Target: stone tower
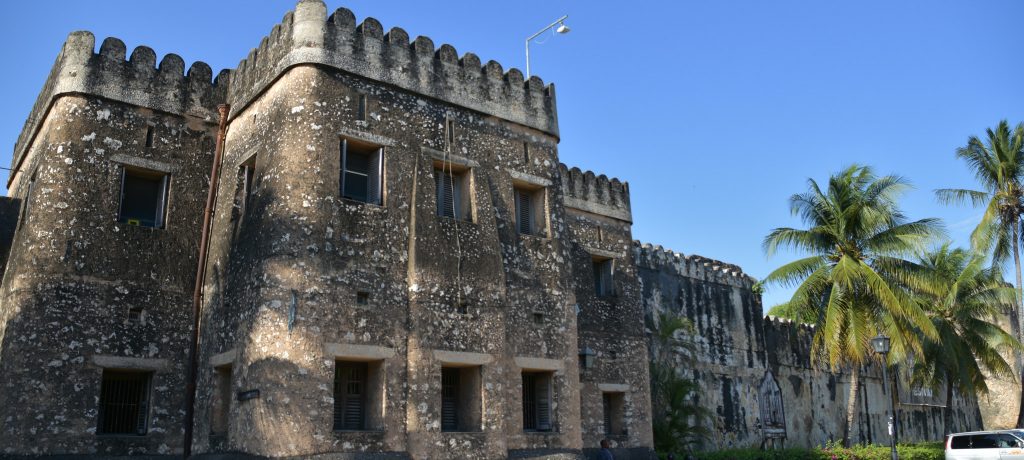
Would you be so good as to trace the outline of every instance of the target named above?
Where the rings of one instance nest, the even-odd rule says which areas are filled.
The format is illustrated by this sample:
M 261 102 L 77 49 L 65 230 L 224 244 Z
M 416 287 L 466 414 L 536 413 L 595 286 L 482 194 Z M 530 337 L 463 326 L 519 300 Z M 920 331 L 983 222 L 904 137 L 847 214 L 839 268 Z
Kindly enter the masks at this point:
M 138 47 L 126 61 L 124 43 L 108 38 L 95 55 L 93 35 L 77 31 L 67 40 L 17 145 L 10 188 L 22 217 L 6 219 L 14 234 L 3 284 L 0 361 L 0 444 L 5 454 L 180 454 L 186 362 L 199 234 L 217 130 L 217 104 L 230 104 L 203 294 L 194 452 L 304 458 L 342 454 L 349 458 L 576 458 L 610 438 L 623 458 L 646 458 L 652 453 L 647 360 L 638 278 L 632 260 L 628 185 L 560 164 L 554 87 L 518 71 L 418 38 L 369 18 L 358 24 L 348 9 L 329 13 L 321 0 L 302 0 L 238 66 L 212 81 L 209 66 L 196 62 L 185 75 L 182 59 L 168 54 L 156 68 L 153 51 Z

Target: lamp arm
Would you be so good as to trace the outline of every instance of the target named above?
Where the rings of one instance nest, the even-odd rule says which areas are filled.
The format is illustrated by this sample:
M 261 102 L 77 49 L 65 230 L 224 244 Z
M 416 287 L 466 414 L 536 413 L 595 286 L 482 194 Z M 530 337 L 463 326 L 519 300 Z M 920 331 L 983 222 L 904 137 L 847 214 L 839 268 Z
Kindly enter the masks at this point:
M 564 15 L 552 23 L 530 36 L 525 40 L 526 68 L 526 78 L 530 78 L 531 74 L 530 73 L 529 46 L 531 40 L 532 40 L 553 27 L 564 21 L 568 18 L 568 15 Z

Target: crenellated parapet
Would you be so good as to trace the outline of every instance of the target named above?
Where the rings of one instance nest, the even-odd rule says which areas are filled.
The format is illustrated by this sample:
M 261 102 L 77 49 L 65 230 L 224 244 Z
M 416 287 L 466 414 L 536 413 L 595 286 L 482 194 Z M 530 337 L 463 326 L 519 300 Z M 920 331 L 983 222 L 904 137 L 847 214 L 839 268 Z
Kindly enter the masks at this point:
M 420 36 L 411 41 L 407 32 L 396 27 L 385 33 L 380 22 L 373 18 L 366 18 L 358 25 L 351 10 L 340 8 L 328 17 L 326 5 L 320 0 L 301 0 L 294 11 L 286 14 L 283 19 L 237 67 L 233 75 L 229 100 L 233 106 L 233 114 L 239 113 L 277 77 L 293 66 L 307 64 L 327 66 L 531 127 L 558 137 L 554 87 L 534 76 L 526 80 L 518 69 L 505 70 L 494 60 L 482 65 L 479 57 L 469 52 L 460 57 L 455 48 L 446 44 L 436 48 L 431 39 Z
M 577 167 L 570 168 L 564 164 L 559 164 L 559 175 L 564 206 L 614 218 L 628 222 L 632 222 L 630 206 L 629 185 L 615 178 L 610 179 L 603 174 L 597 175 L 591 171 L 583 171 Z
M 11 167 L 16 170 L 26 153 L 27 148 L 52 104 L 58 97 L 68 94 L 85 94 L 174 114 L 195 116 L 214 123 L 217 118 L 216 106 L 225 101 L 229 71 L 222 71 L 213 81 L 211 68 L 203 62 L 195 62 L 186 71 L 183 59 L 176 54 L 166 54 L 157 65 L 155 52 L 150 48 L 139 45 L 126 60 L 126 46 L 121 40 L 111 37 L 105 39 L 100 47 L 99 53 L 95 53 L 95 36 L 87 31 L 72 32 L 65 42 L 37 99 L 17 141 Z
M 687 256 L 664 248 L 660 245 L 654 245 L 634 241 L 633 246 L 635 260 L 638 265 L 663 270 L 670 270 L 679 275 L 704 281 L 713 282 L 744 288 L 752 288 L 756 280 L 745 274 L 739 266 L 696 255 Z

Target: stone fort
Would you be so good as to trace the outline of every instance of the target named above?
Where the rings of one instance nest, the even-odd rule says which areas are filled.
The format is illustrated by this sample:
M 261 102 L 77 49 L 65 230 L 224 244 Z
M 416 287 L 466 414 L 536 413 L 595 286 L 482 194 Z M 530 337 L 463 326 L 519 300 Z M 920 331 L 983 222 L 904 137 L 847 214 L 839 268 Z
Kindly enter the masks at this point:
M 754 281 L 734 265 L 632 241 L 629 184 L 559 163 L 555 87 L 475 56 L 366 18 L 360 24 L 346 8 L 329 13 L 321 0 L 301 0 L 237 66 L 213 76 L 210 66 L 168 54 L 158 62 L 152 49 L 140 46 L 127 55 L 123 41 L 107 37 L 98 47 L 89 32 L 74 32 L 67 38 L 15 145 L 7 196 L 0 203 L 0 456 L 181 457 L 184 449 L 190 382 L 196 387 L 191 454 L 213 458 L 245 457 L 350 459 L 581 458 L 594 455 L 600 439 L 610 439 L 618 459 L 653 457 L 649 357 L 656 351 L 648 338 L 662 312 L 685 316 L 695 324 L 696 361 L 679 360 L 678 372 L 700 382 L 699 401 L 711 410 L 709 448 L 756 445 L 770 432 L 792 445 L 814 445 L 841 437 L 848 378 L 810 365 L 810 326 L 764 317 Z M 941 396 L 903 388 L 895 395 L 884 395 L 879 369 L 866 369 L 856 439 L 887 443 L 884 399 L 899 399 L 904 440 L 940 439 L 944 431 Z M 982 425 L 978 400 L 956 394 L 953 426 L 964 430 Z M 190 379 L 192 333 L 198 330 L 197 373 Z M 193 315 L 193 291 L 201 299 L 198 318 Z

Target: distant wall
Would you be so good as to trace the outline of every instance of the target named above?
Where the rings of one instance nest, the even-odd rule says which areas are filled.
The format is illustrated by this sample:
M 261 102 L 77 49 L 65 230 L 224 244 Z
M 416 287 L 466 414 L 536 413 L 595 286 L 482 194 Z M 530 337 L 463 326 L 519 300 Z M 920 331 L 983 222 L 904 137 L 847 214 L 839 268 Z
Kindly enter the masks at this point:
M 774 374 L 783 396 L 788 446 L 811 446 L 842 438 L 850 376 L 815 368 L 811 364 L 812 326 L 763 317 L 761 299 L 752 289 L 754 281 L 736 266 L 698 256 L 685 256 L 662 248 L 636 243 L 633 248 L 642 290 L 643 307 L 648 324 L 653 326 L 662 311 L 687 317 L 695 324 L 696 363 L 688 364 L 677 355 L 680 373 L 697 380 L 703 388 L 698 397 L 713 414 L 710 423 L 712 435 L 706 448 L 756 446 L 762 441 L 757 426 L 759 411 L 759 384 L 769 369 Z M 855 438 L 863 442 L 888 443 L 885 400 L 880 367 L 868 366 L 861 374 L 862 385 Z M 904 388 L 900 398 L 901 441 L 941 440 L 945 434 L 941 408 L 908 404 Z M 958 430 L 979 429 L 983 426 L 976 401 L 955 396 L 953 427 Z M 926 403 L 938 403 L 945 395 L 937 395 Z

